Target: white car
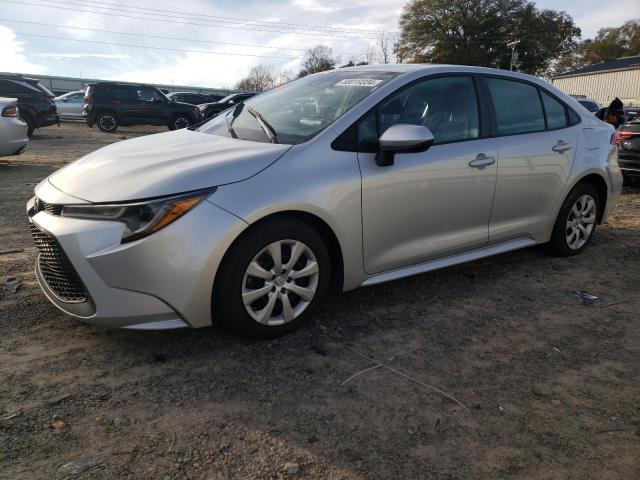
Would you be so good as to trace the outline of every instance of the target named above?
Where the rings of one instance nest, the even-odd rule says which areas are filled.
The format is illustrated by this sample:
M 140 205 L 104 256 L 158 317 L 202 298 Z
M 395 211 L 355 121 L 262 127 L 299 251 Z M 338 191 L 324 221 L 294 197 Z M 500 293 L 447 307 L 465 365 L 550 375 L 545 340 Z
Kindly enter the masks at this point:
M 55 98 L 54 100 L 59 118 L 66 120 L 83 120 L 83 112 L 85 92 L 82 90 L 80 91 L 76 91 L 70 92 Z
M 27 147 L 28 142 L 27 129 L 27 124 L 20 119 L 17 104 L 17 99 L 0 97 L 0 109 L 1 113 L 0 120 L 0 156 L 20 155 Z

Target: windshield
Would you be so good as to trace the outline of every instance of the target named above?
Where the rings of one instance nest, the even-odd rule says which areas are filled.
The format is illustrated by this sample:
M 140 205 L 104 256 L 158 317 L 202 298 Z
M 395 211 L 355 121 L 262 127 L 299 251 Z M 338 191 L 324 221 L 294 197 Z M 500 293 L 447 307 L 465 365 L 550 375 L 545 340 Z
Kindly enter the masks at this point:
M 382 85 L 397 75 L 397 73 L 368 71 L 348 71 L 335 70 L 305 77 L 301 79 L 281 86 L 241 103 L 218 116 L 199 128 L 201 132 L 259 142 L 269 142 L 273 140 L 264 127 L 264 121 L 273 130 L 278 143 L 291 144 L 298 144 L 309 140 Z

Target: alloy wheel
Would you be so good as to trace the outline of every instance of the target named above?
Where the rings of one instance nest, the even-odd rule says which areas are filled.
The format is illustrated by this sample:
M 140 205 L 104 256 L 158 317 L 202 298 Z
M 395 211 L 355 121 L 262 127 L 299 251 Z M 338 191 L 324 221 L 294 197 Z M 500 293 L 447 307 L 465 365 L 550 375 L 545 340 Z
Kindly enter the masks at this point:
M 596 203 L 594 199 L 591 195 L 585 194 L 578 198 L 571 209 L 568 216 L 566 224 L 566 241 L 569 248 L 573 250 L 577 250 L 583 247 L 589 239 L 593 231 L 596 219 Z
M 102 129 L 106 131 L 110 131 L 114 129 L 116 123 L 114 118 L 110 115 L 102 115 L 99 120 L 99 125 Z
M 178 117 L 174 122 L 174 126 L 175 130 L 189 127 L 190 124 L 188 120 L 184 117 Z
M 247 312 L 255 321 L 268 326 L 282 325 L 298 318 L 311 303 L 318 287 L 319 267 L 317 260 L 312 250 L 305 243 L 295 240 L 286 239 L 273 242 L 258 253 L 249 264 L 244 275 L 242 286 L 242 300 Z

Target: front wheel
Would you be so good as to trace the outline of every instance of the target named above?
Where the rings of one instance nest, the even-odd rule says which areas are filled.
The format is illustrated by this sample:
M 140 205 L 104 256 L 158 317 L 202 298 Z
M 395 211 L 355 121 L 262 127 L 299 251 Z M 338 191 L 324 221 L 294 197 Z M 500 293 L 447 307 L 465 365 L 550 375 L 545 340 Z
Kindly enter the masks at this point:
M 189 116 L 180 114 L 180 115 L 174 116 L 169 125 L 169 130 L 177 130 L 187 128 L 191 125 L 191 120 Z
M 330 275 L 330 263 L 328 251 L 322 239 L 313 228 L 295 218 L 282 218 L 255 227 L 240 238 L 227 253 L 216 278 L 212 308 L 214 320 L 218 320 L 225 326 L 240 333 L 257 338 L 273 338 L 290 332 L 301 326 L 311 315 L 324 296 L 328 288 Z
M 600 206 L 600 200 L 597 190 L 590 184 L 584 183 L 575 187 L 566 198 L 559 212 L 548 247 L 550 253 L 559 256 L 569 256 L 577 254 L 583 251 L 591 239 L 595 230 Z

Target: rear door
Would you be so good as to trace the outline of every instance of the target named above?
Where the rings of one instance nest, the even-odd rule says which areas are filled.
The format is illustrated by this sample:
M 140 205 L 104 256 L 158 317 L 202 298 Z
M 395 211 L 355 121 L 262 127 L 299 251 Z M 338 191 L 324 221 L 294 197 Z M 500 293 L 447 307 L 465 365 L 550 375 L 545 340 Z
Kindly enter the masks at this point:
M 489 242 L 496 243 L 523 237 L 537 239 L 537 235 L 547 227 L 554 213 L 568 179 L 578 144 L 580 126 L 571 125 L 569 109 L 561 101 L 548 92 L 532 84 L 510 78 L 485 77 L 487 89 L 494 112 L 495 144 L 498 150 L 498 172 L 493 210 L 489 227 Z

